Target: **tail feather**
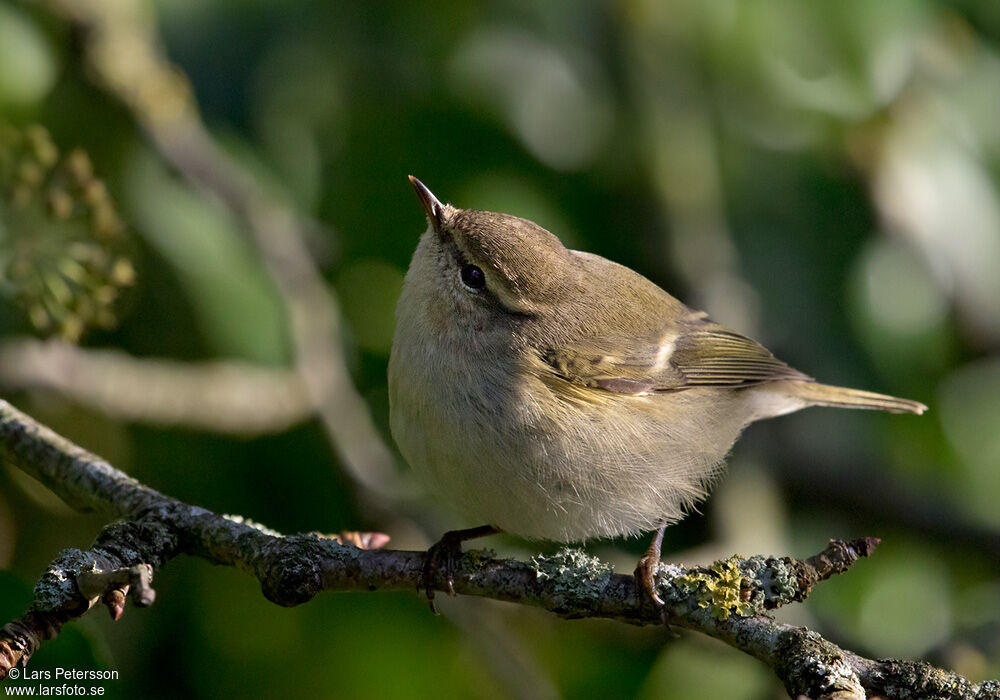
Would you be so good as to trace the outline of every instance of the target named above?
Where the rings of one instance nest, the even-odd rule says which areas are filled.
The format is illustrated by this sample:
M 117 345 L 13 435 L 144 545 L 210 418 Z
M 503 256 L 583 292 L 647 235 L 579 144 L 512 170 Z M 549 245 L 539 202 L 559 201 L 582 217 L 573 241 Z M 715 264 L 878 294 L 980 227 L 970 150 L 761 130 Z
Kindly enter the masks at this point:
M 808 405 L 875 410 L 879 410 L 894 413 L 913 413 L 919 415 L 928 409 L 924 404 L 911 400 L 860 390 L 808 382 L 796 382 L 793 394 L 807 402 Z

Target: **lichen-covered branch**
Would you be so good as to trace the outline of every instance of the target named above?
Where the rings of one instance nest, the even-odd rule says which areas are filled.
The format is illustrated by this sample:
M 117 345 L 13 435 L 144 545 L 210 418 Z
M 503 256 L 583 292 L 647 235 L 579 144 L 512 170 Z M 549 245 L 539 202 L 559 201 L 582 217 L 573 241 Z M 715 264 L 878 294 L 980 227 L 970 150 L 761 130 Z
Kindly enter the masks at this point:
M 42 481 L 70 504 L 122 519 L 108 525 L 88 552 L 70 548 L 59 554 L 39 580 L 28 612 L 0 629 L 0 679 L 15 665 L 24 666 L 41 643 L 57 634 L 61 626 L 102 601 L 117 620 L 128 594 L 140 606 L 153 602 L 152 572 L 180 553 L 197 556 L 217 564 L 234 566 L 259 579 L 265 597 L 281 606 L 299 605 L 322 591 L 415 590 L 423 584 L 425 553 L 359 548 L 384 544 L 385 536 L 326 537 L 314 534 L 285 536 L 240 517 L 221 515 L 181 502 L 141 484 L 0 400 L 0 456 Z M 774 622 L 765 613 L 782 605 L 803 600 L 817 583 L 841 572 L 873 551 L 879 540 L 868 538 L 846 542 L 834 541 L 819 554 L 802 560 L 788 557 L 735 556 L 703 568 L 662 564 L 657 571 L 658 592 L 667 602 L 669 624 L 714 636 L 770 665 L 794 697 L 865 698 L 865 692 L 891 698 L 1000 698 L 1000 685 L 990 682 L 978 685 L 924 663 L 866 659 L 836 646 L 814 632 Z M 659 624 L 664 616 L 639 595 L 632 576 L 614 573 L 611 567 L 579 550 L 565 549 L 553 556 L 536 556 L 527 562 L 499 559 L 487 552 L 466 552 L 455 571 L 455 592 L 540 607 L 567 618 L 602 617 L 637 624 Z

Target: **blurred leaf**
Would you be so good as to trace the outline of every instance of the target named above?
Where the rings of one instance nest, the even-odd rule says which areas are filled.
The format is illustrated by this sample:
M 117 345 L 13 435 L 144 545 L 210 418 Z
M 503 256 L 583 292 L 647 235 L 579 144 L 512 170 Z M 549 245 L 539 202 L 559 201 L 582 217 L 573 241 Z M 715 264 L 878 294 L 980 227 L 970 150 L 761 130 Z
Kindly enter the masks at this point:
M 942 368 L 949 358 L 952 342 L 950 333 L 948 300 L 922 256 L 905 241 L 879 236 L 867 244 L 858 258 L 851 279 L 850 296 L 854 309 L 851 318 L 875 360 L 887 374 L 905 377 L 915 371 Z
M 254 126 L 259 134 L 265 151 L 302 206 L 307 210 L 315 209 L 321 191 L 324 159 L 333 156 L 345 137 L 346 127 L 345 121 L 350 112 L 344 102 L 340 80 L 340 69 L 322 47 L 303 42 L 297 37 L 272 46 L 261 58 L 255 81 L 254 100 Z M 316 89 L 317 76 L 321 76 L 322 88 Z
M 395 324 L 395 306 L 403 285 L 403 273 L 393 265 L 379 259 L 362 259 L 348 264 L 339 275 L 337 282 L 338 291 L 343 311 L 347 318 L 354 336 L 360 347 L 372 353 L 388 356 L 392 343 Z
M 11 507 L 8 501 L 0 493 L 0 570 L 8 568 L 13 557 L 17 541 L 17 531 Z
M 448 196 L 458 206 L 467 206 L 473 208 L 508 213 L 534 221 L 554 234 L 569 248 L 579 248 L 581 244 L 579 236 L 570 225 L 565 216 L 551 200 L 549 195 L 536 187 L 530 182 L 514 173 L 505 173 L 493 171 L 472 177 L 462 191 Z
M 963 144 L 946 112 L 943 119 L 935 104 L 921 101 L 905 106 L 884 145 L 884 155 L 874 183 L 875 198 L 888 222 L 910 240 L 921 251 L 939 286 L 955 298 L 961 318 L 973 333 L 988 341 L 1000 339 L 1000 207 L 995 177 L 979 155 Z
M 14 574 L 4 570 L 0 570 L 0 618 L 9 621 L 22 615 L 30 602 L 32 595 L 32 586 Z
M 667 646 L 650 673 L 640 695 L 641 698 L 683 699 L 688 698 L 725 698 L 729 700 L 761 700 L 774 696 L 778 684 L 771 671 L 757 660 L 715 641 L 692 636 Z
M 964 478 L 957 481 L 956 487 L 963 500 L 978 516 L 996 525 L 1000 525 L 1000 516 L 995 505 L 1000 497 L 1000 482 L 997 478 L 997 467 L 1000 463 L 1000 360 L 994 358 L 973 363 L 955 371 L 942 383 L 940 399 L 941 421 L 952 448 L 961 457 L 964 468 L 961 473 Z
M 951 598 L 952 592 L 944 564 L 931 554 L 909 546 L 906 550 L 881 548 L 874 562 L 878 572 L 871 579 L 862 599 L 856 633 L 859 640 L 877 657 L 917 658 L 950 637 L 952 630 Z
M 525 31 L 494 25 L 472 33 L 457 47 L 449 65 L 455 93 L 469 102 L 482 106 L 499 115 L 530 152 L 549 166 L 561 170 L 576 170 L 584 167 L 595 159 L 607 141 L 613 124 L 614 110 L 600 66 L 592 64 L 582 56 L 567 54 L 541 37 Z
M 7 473 L 7 477 L 17 486 L 20 493 L 28 497 L 36 506 L 49 513 L 65 517 L 73 513 L 72 509 L 50 490 L 37 480 L 15 467 L 3 462 L 2 464 Z
M 30 20 L 17 9 L 6 2 L 0 2 L 0 110 L 5 105 L 26 105 L 41 100 L 51 89 L 55 80 L 57 67 L 52 51 L 45 37 Z
M 146 151 L 137 151 L 129 162 L 126 192 L 140 233 L 163 258 L 174 266 L 199 317 L 201 331 L 210 350 L 215 354 L 265 363 L 282 363 L 287 356 L 283 314 L 270 282 L 260 265 L 248 240 L 240 235 L 234 222 L 221 209 L 176 180 Z

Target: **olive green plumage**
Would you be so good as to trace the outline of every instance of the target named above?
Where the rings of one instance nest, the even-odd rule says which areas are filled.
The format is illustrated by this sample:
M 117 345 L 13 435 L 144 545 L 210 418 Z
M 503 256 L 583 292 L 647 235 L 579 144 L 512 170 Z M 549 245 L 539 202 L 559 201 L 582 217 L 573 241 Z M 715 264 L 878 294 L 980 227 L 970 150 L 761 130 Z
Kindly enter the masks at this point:
M 705 313 L 694 311 L 634 271 L 595 255 L 566 249 L 555 236 L 530 221 L 503 214 L 458 209 L 441 203 L 416 180 L 430 223 L 414 254 L 397 310 L 397 326 L 389 368 L 391 426 L 402 453 L 433 490 L 475 523 L 484 522 L 525 537 L 564 541 L 643 532 L 675 520 L 704 495 L 741 430 L 751 422 L 818 405 L 919 413 L 926 407 L 916 402 L 857 390 L 822 385 L 778 359 L 759 343 L 713 322 Z

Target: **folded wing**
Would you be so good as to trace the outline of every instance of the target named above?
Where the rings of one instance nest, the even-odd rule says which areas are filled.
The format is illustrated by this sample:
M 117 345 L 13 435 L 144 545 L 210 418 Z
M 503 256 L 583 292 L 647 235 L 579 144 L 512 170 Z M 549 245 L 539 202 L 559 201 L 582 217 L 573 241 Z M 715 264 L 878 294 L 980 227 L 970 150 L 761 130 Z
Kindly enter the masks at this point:
M 571 383 L 619 393 L 640 394 L 658 391 L 675 391 L 695 387 L 743 388 L 768 382 L 790 379 L 812 381 L 810 377 L 790 367 L 757 342 L 711 321 L 702 314 L 693 313 L 684 320 L 669 324 L 656 334 L 643 338 L 586 338 L 546 350 L 542 358 L 557 376 Z

